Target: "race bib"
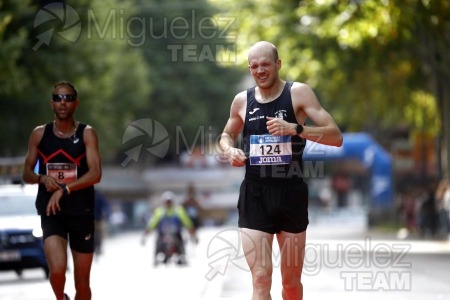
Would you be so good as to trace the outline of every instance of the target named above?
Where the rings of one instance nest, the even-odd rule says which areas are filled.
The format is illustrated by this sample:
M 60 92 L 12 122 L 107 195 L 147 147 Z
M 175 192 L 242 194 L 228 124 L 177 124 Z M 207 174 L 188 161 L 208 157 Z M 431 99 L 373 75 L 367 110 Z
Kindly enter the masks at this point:
M 283 136 L 261 135 L 250 135 L 250 165 L 271 165 L 288 164 L 292 161 L 292 157 L 291 136 Z
M 47 176 L 51 176 L 52 177 L 60 184 L 67 184 L 76 180 L 77 178 L 77 167 L 75 163 L 48 163 L 47 162 L 46 167 Z

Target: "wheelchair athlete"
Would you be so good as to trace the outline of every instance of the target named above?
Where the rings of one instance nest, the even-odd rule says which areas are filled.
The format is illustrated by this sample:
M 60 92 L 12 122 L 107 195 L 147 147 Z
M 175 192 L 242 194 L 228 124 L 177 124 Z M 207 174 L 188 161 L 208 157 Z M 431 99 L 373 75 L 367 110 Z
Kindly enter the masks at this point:
M 185 255 L 185 244 L 182 233 L 183 227 L 187 229 L 194 241 L 197 240 L 195 230 L 191 220 L 182 206 L 174 204 L 175 197 L 174 193 L 167 191 L 162 194 L 161 199 L 163 203 L 160 207 L 156 208 L 145 229 L 142 239 L 142 244 L 145 245 L 147 235 L 153 231 L 156 231 L 158 235 L 156 240 L 155 255 L 155 265 L 162 261 L 164 263 L 168 263 L 171 258 L 175 256 L 178 257 L 177 264 L 184 265 L 187 263 Z

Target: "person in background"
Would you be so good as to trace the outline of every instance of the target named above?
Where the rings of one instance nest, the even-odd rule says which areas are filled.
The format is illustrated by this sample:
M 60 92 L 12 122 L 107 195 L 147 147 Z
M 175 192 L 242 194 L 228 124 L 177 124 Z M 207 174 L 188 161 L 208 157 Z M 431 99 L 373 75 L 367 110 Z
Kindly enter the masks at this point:
M 106 222 L 111 214 L 111 208 L 109 203 L 105 196 L 98 188 L 95 192 L 95 205 L 94 214 L 95 224 L 94 247 L 94 253 L 98 255 L 102 254 L 103 248 L 103 241 L 106 234 Z
M 450 179 L 442 179 L 439 184 L 436 191 L 436 197 L 439 214 L 439 216 L 441 231 L 446 239 L 450 237 Z
M 75 287 L 76 291 L 75 300 L 91 300 L 90 276 L 94 250 L 94 185 L 100 181 L 102 173 L 101 160 L 98 144 L 98 138 L 94 128 L 76 120 L 74 116 L 76 110 L 80 103 L 76 89 L 70 82 L 62 81 L 54 85 L 51 96 L 50 105 L 54 113 L 54 120 L 33 129 L 28 142 L 28 150 L 25 160 L 23 174 L 23 181 L 30 184 L 39 184 L 36 205 L 37 211 L 41 218 L 41 224 L 43 232 L 44 248 L 49 267 L 49 280 L 54 293 L 57 300 L 65 300 L 70 298 L 64 292 L 66 280 L 67 262 L 67 247 L 69 243 L 73 259 Z M 33 171 L 38 162 L 38 175 Z
M 156 208 L 145 229 L 140 243 L 145 246 L 147 235 L 154 231 L 157 231 L 157 235 L 155 255 L 155 266 L 157 262 L 157 257 L 160 252 L 164 255 L 164 263 L 167 263 L 170 258 L 175 254 L 178 256 L 177 264 L 184 265 L 187 263 L 185 255 L 185 244 L 182 232 L 183 228 L 186 228 L 189 232 L 193 240 L 197 241 L 196 231 L 189 217 L 183 207 L 174 203 L 175 199 L 175 194 L 169 191 L 165 191 L 161 196 L 162 205 Z
M 422 237 L 435 237 L 438 232 L 439 222 L 439 215 L 435 195 L 436 188 L 427 186 L 424 189 L 419 213 L 420 215 L 420 233 Z
M 202 225 L 201 216 L 201 211 L 202 209 L 200 203 L 199 203 L 196 189 L 195 185 L 191 182 L 189 184 L 188 182 L 187 192 L 185 198 L 183 202 L 183 206 L 184 208 L 191 220 L 195 230 L 196 232 L 201 225 Z
M 351 184 L 350 180 L 347 175 L 342 172 L 338 172 L 338 173 L 334 175 L 332 181 L 332 185 L 333 189 L 336 194 L 337 198 L 337 207 L 340 208 L 346 207 L 348 203 L 348 194 L 351 188 Z
M 420 194 L 419 189 L 414 187 L 409 187 L 402 196 L 401 201 L 401 209 L 404 221 L 404 225 L 406 230 L 408 234 L 412 234 L 417 232 L 418 226 L 419 203 L 418 199 Z
M 272 281 L 272 250 L 273 240 L 276 235 L 281 255 L 282 298 L 286 300 L 303 299 L 303 287 L 301 281 L 308 221 L 308 186 L 303 180 L 302 155 L 307 139 L 318 143 L 340 147 L 343 142 L 342 134 L 331 116 L 320 104 L 311 88 L 304 83 L 283 81 L 278 75 L 282 65 L 275 46 L 268 42 L 262 41 L 253 45 L 248 52 L 248 68 L 256 83 L 255 87 L 250 88 L 237 94 L 232 102 L 229 117 L 221 136 L 220 147 L 232 167 L 246 167 L 245 177 L 241 185 L 238 203 L 239 220 L 238 225 L 241 229 L 243 251 L 251 271 L 253 288 L 252 300 L 269 300 Z M 235 143 L 242 132 L 243 149 L 236 148 Z M 307 118 L 313 122 L 314 126 L 305 126 Z

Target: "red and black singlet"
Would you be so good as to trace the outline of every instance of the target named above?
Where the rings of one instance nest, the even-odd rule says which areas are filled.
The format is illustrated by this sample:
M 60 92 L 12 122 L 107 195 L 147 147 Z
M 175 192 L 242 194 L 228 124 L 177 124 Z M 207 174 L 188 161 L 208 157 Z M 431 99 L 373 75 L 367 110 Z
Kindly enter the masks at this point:
M 79 124 L 76 131 L 73 136 L 66 138 L 57 137 L 54 133 L 53 128 L 53 123 L 48 123 L 45 127 L 43 136 L 38 146 L 39 174 L 53 177 L 60 183 L 68 183 L 75 180 L 85 174 L 88 170 L 86 155 L 86 150 L 83 137 L 83 132 L 86 127 L 86 124 Z M 87 188 L 74 191 L 71 191 L 70 195 L 63 195 L 60 204 L 61 209 L 60 214 L 69 215 L 92 215 L 94 211 L 94 187 L 91 186 Z M 47 205 L 52 193 L 47 191 L 44 185 L 40 183 L 36 203 L 36 207 L 39 214 L 45 214 Z

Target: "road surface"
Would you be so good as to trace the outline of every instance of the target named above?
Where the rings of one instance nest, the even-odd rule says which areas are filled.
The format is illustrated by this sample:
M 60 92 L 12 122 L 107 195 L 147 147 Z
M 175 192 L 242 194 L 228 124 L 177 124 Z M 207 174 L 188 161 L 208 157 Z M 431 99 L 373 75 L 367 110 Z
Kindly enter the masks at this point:
M 325 299 L 366 300 L 450 300 L 450 241 L 404 241 L 387 238 L 382 235 L 368 235 L 366 231 L 334 228 L 329 226 L 316 226 L 312 224 L 309 230 L 303 279 L 304 289 L 304 299 L 317 300 Z M 141 232 L 120 233 L 105 240 L 103 254 L 95 259 L 92 271 L 92 285 L 93 299 L 101 300 L 112 299 L 122 300 L 151 299 L 205 299 L 209 300 L 222 299 L 251 299 L 251 285 L 250 274 L 239 246 L 239 236 L 235 227 L 222 227 L 202 229 L 199 234 L 200 241 L 198 245 L 188 244 L 189 265 L 184 267 L 174 265 L 153 267 L 153 241 L 150 237 L 145 247 L 140 244 Z M 25 270 L 21 279 L 13 272 L 0 272 L 0 300 L 54 300 L 49 283 L 45 280 L 43 270 Z M 272 299 L 281 299 L 281 289 L 278 259 L 278 250 L 274 248 L 274 268 L 272 294 Z M 74 298 L 73 274 L 70 269 L 67 275 L 67 293 Z

